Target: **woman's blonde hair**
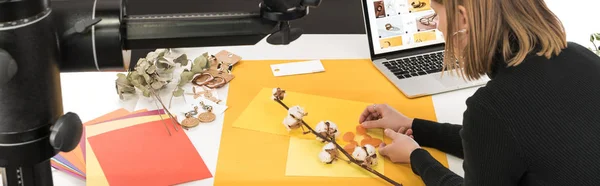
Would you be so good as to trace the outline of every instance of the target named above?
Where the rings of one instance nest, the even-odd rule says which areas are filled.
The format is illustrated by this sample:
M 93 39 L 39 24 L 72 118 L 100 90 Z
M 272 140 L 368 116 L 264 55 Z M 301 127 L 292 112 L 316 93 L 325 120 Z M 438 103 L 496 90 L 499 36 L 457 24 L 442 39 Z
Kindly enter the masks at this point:
M 470 80 L 477 79 L 482 75 L 491 72 L 494 58 L 498 55 L 511 66 L 519 65 L 530 52 L 536 52 L 537 55 L 549 58 L 560 53 L 567 45 L 566 36 L 562 23 L 548 8 L 543 0 L 432 0 L 445 6 L 447 19 L 445 62 L 445 68 L 449 70 L 464 68 L 459 73 Z M 464 34 L 457 29 L 459 12 L 458 5 L 464 6 L 467 13 L 468 33 Z M 458 57 L 453 56 L 458 42 L 467 42 Z

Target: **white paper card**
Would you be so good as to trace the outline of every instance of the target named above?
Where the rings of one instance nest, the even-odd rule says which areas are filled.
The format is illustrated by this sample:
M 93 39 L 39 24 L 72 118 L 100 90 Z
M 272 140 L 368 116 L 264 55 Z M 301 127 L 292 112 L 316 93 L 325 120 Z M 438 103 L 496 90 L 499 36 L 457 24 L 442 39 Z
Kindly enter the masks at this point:
M 325 70 L 320 60 L 312 60 L 314 61 L 296 62 L 277 64 L 271 65 L 272 73 L 273 71 L 274 76 L 285 76 L 303 74 L 322 72 L 326 71 Z

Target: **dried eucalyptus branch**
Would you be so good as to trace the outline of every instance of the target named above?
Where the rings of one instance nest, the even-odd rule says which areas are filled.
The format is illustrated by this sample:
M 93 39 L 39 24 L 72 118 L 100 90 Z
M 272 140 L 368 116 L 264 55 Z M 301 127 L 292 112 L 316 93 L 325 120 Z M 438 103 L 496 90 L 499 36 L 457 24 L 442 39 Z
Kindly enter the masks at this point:
M 302 126 L 307 128 L 310 132 L 319 138 L 326 142 L 332 143 L 338 151 L 341 151 L 346 157 L 350 163 L 353 163 L 366 170 L 374 174 L 388 182 L 393 185 L 398 186 L 402 186 L 402 184 L 398 183 L 375 170 L 361 162 L 357 160 L 353 157 L 344 149 L 337 143 L 334 137 L 327 137 L 318 132 L 317 132 L 302 119 L 298 118 L 298 119 L 302 124 Z M 283 106 L 286 110 L 290 110 L 290 106 L 289 108 L 282 100 L 284 96 L 285 92 L 285 91 L 278 88 L 277 87 L 277 91 L 274 91 L 274 94 L 272 98 L 278 103 Z
M 590 38 L 590 42 L 593 44 L 594 48 L 590 48 L 590 50 L 594 51 L 597 55 L 600 55 L 600 49 L 596 43 L 596 42 L 600 42 L 600 33 L 593 33 L 595 34 L 591 34 Z
M 136 64 L 133 71 L 129 71 L 127 75 L 123 74 L 118 74 L 118 77 L 116 81 L 116 90 L 122 100 L 123 98 L 123 94 L 132 94 L 136 92 L 136 89 L 142 92 L 143 96 L 147 97 L 151 97 L 151 90 L 158 91 L 166 87 L 173 79 L 173 73 L 178 64 L 184 66 L 188 64 L 187 56 L 184 54 L 178 57 L 173 61 L 168 59 L 167 54 L 168 50 L 164 49 L 158 49 L 152 52 L 151 52 L 144 58 L 140 58 Z

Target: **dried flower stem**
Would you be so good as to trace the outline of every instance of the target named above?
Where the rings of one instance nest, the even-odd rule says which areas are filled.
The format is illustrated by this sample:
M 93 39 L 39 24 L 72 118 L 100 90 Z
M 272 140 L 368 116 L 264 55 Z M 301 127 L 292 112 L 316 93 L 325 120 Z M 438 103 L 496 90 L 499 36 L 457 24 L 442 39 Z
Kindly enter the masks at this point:
M 160 98 L 157 94 L 152 88 L 151 91 L 152 89 L 152 93 L 156 98 L 162 106 L 163 107 L 165 111 L 169 116 L 172 121 L 176 121 L 173 124 L 176 132 L 177 130 L 178 132 L 177 125 L 181 125 L 179 123 L 170 112 L 164 104 Z
M 169 102 L 169 109 L 173 107 L 170 107 L 173 105 L 171 104 L 172 102 L 173 96 L 174 98 L 174 93 L 177 89 L 179 87 L 175 87 L 171 94 L 171 96 Z M 185 97 L 184 95 L 183 97 Z
M 166 124 L 166 123 L 162 117 L 162 114 L 159 113 L 159 117 L 160 117 L 163 124 L 167 130 L 169 134 L 169 136 L 172 136 L 171 132 L 170 131 L 170 130 Z M 157 108 L 159 107 L 157 103 L 155 101 L 155 104 Z
M 395 186 L 402 186 L 402 184 L 398 183 L 382 174 L 371 168 L 363 164 L 355 159 L 347 152 L 333 139 L 325 137 L 322 135 L 318 133 L 304 121 L 305 120 L 300 119 L 304 127 L 308 128 L 310 131 L 312 133 L 318 137 L 325 140 L 326 141 L 334 144 L 338 150 L 342 152 L 348 159 L 348 161 L 355 164 L 372 173 L 376 175 Z M 289 107 L 279 99 L 275 99 L 275 101 L 279 103 L 281 105 L 287 110 L 289 110 Z

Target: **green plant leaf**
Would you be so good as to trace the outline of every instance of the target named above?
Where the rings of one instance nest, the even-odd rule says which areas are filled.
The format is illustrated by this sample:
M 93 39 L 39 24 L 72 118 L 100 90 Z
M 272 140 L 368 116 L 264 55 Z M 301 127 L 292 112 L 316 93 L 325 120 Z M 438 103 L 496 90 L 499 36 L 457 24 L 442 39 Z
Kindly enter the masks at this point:
M 149 52 L 146 57 L 146 60 L 154 62 L 155 61 L 159 58 L 159 53 L 155 52 Z
M 159 74 L 154 78 L 157 80 L 163 82 L 168 82 L 172 80 L 173 79 L 171 75 L 169 74 Z
M 149 89 L 146 88 L 142 89 L 143 95 L 143 96 L 148 97 L 150 97 L 151 93 L 151 91 Z
M 195 74 L 203 72 L 208 63 L 208 59 L 203 56 L 198 56 L 194 61 L 191 68 L 191 72 L 195 73 Z
M 136 67 L 141 65 L 140 64 L 149 62 L 146 60 L 148 59 L 142 58 L 141 58 L 137 61 L 136 65 Z
M 139 80 L 140 79 L 134 79 L 130 81 L 133 86 L 137 87 L 141 86 L 141 84 Z
M 172 67 L 171 67 L 165 70 L 163 73 L 167 73 L 170 74 L 174 72 L 175 68 L 174 66 Z
M 182 65 L 180 66 L 187 66 L 188 64 L 188 59 L 186 54 L 182 54 L 182 55 L 175 59 L 174 58 L 174 63 L 178 63 Z
M 594 42 L 595 38 L 593 33 L 591 36 L 590 34 L 590 42 Z
M 153 82 L 151 77 L 147 74 L 145 74 L 145 73 L 141 75 L 144 77 L 145 83 L 147 85 Z
M 161 58 L 165 56 L 167 51 L 166 49 L 158 49 L 155 51 L 158 55 L 158 58 Z
M 157 90 L 161 89 L 164 85 L 162 82 L 158 81 L 154 81 L 151 85 L 152 88 L 156 90 Z
M 127 85 L 131 85 L 131 84 L 129 80 L 125 74 L 120 73 L 116 75 L 118 76 L 116 77 L 118 77 L 116 81 L 117 84 L 125 86 Z
M 155 65 L 152 65 L 146 69 L 146 71 L 148 74 L 152 74 L 156 72 L 157 68 Z
M 180 81 L 178 85 L 180 86 L 180 87 L 185 85 L 185 84 L 189 82 L 193 79 L 194 73 L 189 71 L 186 71 L 182 72 Z
M 141 85 L 142 82 L 144 82 L 144 78 L 136 72 L 133 72 L 129 78 L 130 83 L 135 86 L 137 85 Z
M 134 71 L 130 72 L 127 78 L 131 81 L 131 80 L 139 78 L 139 75 L 137 71 Z
M 183 96 L 184 92 L 184 90 L 180 87 L 179 86 L 177 90 L 173 92 L 173 96 L 178 97 L 179 97 Z
M 138 64 L 135 68 L 136 71 L 140 74 L 145 74 L 147 69 L 150 67 L 150 63 L 148 61 L 144 60 L 142 60 L 142 62 L 141 60 L 139 64 L 138 62 Z
M 171 67 L 171 66 L 175 66 L 175 63 L 166 59 L 167 58 L 162 57 L 160 58 L 158 58 L 158 63 L 162 63 L 167 64 Z
M 155 64 L 157 66 L 157 70 L 164 70 L 169 68 L 169 64 L 167 63 L 161 63 L 159 62 Z
M 595 33 L 594 36 L 597 41 L 600 41 L 600 33 Z
M 116 81 L 115 80 L 115 85 L 118 96 L 119 94 L 120 99 L 124 99 L 123 94 L 127 94 L 125 93 L 131 94 L 135 93 L 135 89 L 128 78 L 127 75 L 120 73 L 116 75 L 118 77 Z

